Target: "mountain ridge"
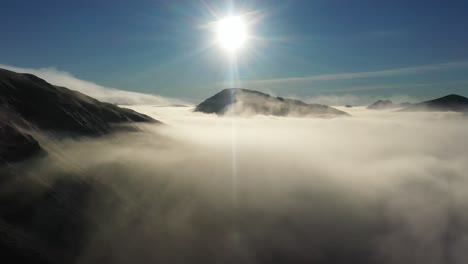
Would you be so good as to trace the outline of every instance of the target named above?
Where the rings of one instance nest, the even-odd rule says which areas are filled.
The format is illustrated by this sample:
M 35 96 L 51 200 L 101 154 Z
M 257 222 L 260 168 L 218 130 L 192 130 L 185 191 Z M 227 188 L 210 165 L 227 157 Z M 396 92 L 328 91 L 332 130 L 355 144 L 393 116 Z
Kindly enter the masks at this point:
M 141 114 L 129 109 L 119 107 L 113 104 L 101 102 L 91 97 L 64 87 L 53 85 L 34 75 L 26 73 L 18 73 L 0 68 L 0 163 L 17 162 L 33 156 L 42 150 L 38 142 L 28 131 L 65 136 L 98 136 L 115 131 L 121 128 L 115 125 L 136 122 L 162 123 L 148 116 Z
M 20 119 L 44 131 L 75 134 L 80 135 L 98 135 L 107 133 L 114 130 L 112 124 L 135 122 L 158 122 L 150 117 L 136 112 L 130 109 L 122 108 L 112 104 L 99 101 L 91 97 L 81 93 L 64 87 L 52 85 L 46 81 L 31 74 L 23 73 L 18 73 L 0 68 L 0 111 L 9 113 L 10 117 L 14 114 L 18 115 L 13 119 Z

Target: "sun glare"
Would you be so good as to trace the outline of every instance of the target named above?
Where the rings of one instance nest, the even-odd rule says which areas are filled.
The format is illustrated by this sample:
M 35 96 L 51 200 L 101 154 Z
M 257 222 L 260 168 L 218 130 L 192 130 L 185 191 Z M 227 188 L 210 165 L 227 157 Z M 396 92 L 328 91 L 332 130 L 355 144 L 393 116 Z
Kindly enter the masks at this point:
M 235 53 L 245 45 L 247 41 L 248 37 L 248 30 L 247 25 L 243 17 L 239 16 L 230 16 L 220 20 L 216 23 L 216 27 L 217 41 L 220 46 L 227 51 L 231 53 Z

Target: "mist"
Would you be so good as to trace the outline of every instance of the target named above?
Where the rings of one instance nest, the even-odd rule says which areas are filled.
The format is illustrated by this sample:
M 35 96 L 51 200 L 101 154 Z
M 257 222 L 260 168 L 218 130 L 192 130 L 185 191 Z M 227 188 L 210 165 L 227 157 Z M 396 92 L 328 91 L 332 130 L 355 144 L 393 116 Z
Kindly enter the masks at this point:
M 78 217 L 82 225 L 66 218 L 71 224 L 64 234 L 79 234 L 76 239 L 68 239 L 61 243 L 66 251 L 81 263 L 395 263 L 465 263 L 468 258 L 468 167 L 467 116 L 455 113 L 403 113 L 388 111 L 370 111 L 360 107 L 343 109 L 353 117 L 329 119 L 261 116 L 235 118 L 196 113 L 189 107 L 158 107 L 139 105 L 131 108 L 154 117 L 167 125 L 140 125 L 138 131 L 118 133 L 96 139 L 52 139 L 44 135 L 36 135 L 48 155 L 16 165 L 9 169 L 23 178 L 6 179 L 9 192 L 18 191 L 37 202 L 52 191 L 52 199 L 61 205 L 66 214 Z M 46 214 L 35 217 L 39 220 L 52 219 Z
M 63 86 L 73 90 L 78 91 L 101 101 L 116 104 L 128 105 L 149 104 L 160 105 L 185 104 L 185 102 L 179 99 L 164 97 L 159 95 L 129 91 L 104 86 L 85 80 L 80 79 L 68 72 L 54 68 L 55 67 L 32 69 L 34 68 L 25 68 L 8 65 L 4 65 L 0 64 L 0 68 L 1 68 L 17 72 L 32 74 L 49 81 L 51 83 L 58 86 Z

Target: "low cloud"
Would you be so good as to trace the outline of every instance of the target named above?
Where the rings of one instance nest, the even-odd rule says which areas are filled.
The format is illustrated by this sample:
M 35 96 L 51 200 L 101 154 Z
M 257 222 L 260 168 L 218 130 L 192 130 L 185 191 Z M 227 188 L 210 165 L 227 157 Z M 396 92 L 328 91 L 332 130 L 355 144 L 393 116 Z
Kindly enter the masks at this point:
M 17 169 L 26 175 L 21 186 L 30 181 L 39 183 L 41 188 L 35 187 L 28 195 L 44 189 L 55 189 L 54 196 L 61 205 L 75 192 L 56 184 L 62 179 L 92 186 L 83 209 L 68 205 L 74 218 L 85 216 L 86 225 L 80 235 L 85 237 L 76 256 L 79 263 L 270 263 L 370 263 L 398 264 L 427 263 L 435 264 L 466 263 L 468 240 L 468 178 L 468 152 L 466 115 L 452 113 L 400 113 L 353 108 L 349 110 L 353 117 L 332 119 L 288 118 L 262 116 L 234 119 L 192 112 L 189 108 L 134 106 L 135 110 L 151 115 L 167 124 L 163 126 L 143 125 L 140 132 L 123 133 L 97 139 L 75 140 L 53 140 L 42 137 L 41 142 L 50 155 Z M 38 214 L 37 221 L 48 215 Z M 12 183 L 9 192 L 19 185 Z
M 383 96 L 371 96 L 369 95 L 365 96 L 361 96 L 349 94 L 342 95 L 321 95 L 310 97 L 297 97 L 293 96 L 290 98 L 295 98 L 301 100 L 308 103 L 318 103 L 333 106 L 343 106 L 347 105 L 356 106 L 367 106 L 379 100 L 390 100 L 395 103 L 402 103 L 407 102 L 414 103 L 419 101 L 412 97 L 404 95 L 394 95 L 382 97 Z
M 168 98 L 157 95 L 126 91 L 99 85 L 89 81 L 78 79 L 70 73 L 53 68 L 38 68 L 40 69 L 23 68 L 0 64 L 0 68 L 22 73 L 29 73 L 39 77 L 54 85 L 66 87 L 70 89 L 75 90 L 102 101 L 116 104 L 129 105 L 145 104 L 152 105 L 160 105 L 183 104 L 185 103 L 179 99 Z

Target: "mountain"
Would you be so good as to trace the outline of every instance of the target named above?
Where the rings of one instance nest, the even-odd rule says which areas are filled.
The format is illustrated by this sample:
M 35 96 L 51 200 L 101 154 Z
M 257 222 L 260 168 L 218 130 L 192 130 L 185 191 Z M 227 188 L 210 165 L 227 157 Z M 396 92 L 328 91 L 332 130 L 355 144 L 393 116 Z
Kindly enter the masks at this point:
M 444 111 L 463 112 L 468 113 L 468 98 L 455 94 L 451 94 L 446 96 L 436 99 L 415 104 L 398 111 L 406 112 L 419 111 Z
M 31 74 L 23 74 L 0 69 L 0 164 L 24 160 L 42 151 L 39 143 L 26 131 L 45 132 L 63 136 L 96 136 L 111 132 L 121 128 L 117 124 L 136 122 L 147 122 L 160 123 L 152 118 L 129 109 L 122 108 L 109 103 L 104 103 L 78 92 L 62 87 L 55 86 Z
M 157 122 L 157 121 L 145 115 L 141 114 L 129 109 L 121 108 L 115 105 L 108 103 L 104 103 L 78 92 L 50 84 L 44 80 L 30 74 L 23 74 L 1 69 L 0 70 L 0 113 L 7 115 L 9 120 L 14 120 L 18 123 L 45 131 L 60 133 L 65 133 L 75 135 L 100 135 L 113 131 L 115 128 L 114 124 L 133 122 Z
M 199 104 L 195 109 L 196 112 L 211 113 L 222 115 L 228 112 L 234 105 L 236 113 L 245 114 L 256 114 L 282 116 L 290 115 L 295 116 L 305 116 L 309 115 L 320 116 L 350 116 L 347 113 L 325 105 L 315 104 L 308 104 L 298 100 L 286 99 L 279 97 L 274 97 L 267 94 L 251 90 L 236 88 L 229 89 L 225 89 Z
M 382 110 L 400 108 L 407 107 L 411 105 L 411 103 L 406 103 L 396 104 L 394 103 L 390 100 L 379 100 L 367 107 L 367 109 L 372 110 Z

